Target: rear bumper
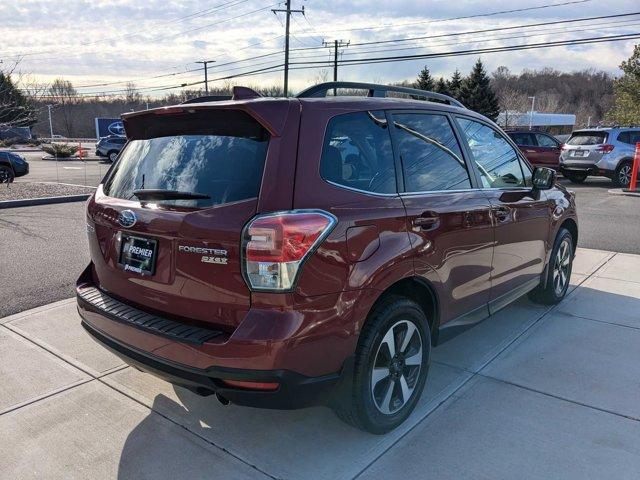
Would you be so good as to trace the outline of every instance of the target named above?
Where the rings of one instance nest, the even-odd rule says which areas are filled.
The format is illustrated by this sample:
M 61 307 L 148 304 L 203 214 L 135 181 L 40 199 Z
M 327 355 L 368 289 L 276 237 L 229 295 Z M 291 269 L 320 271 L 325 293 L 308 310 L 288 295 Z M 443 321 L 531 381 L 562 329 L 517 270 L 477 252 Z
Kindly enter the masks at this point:
M 350 381 L 353 349 L 336 337 L 332 330 L 323 331 L 322 335 L 310 336 L 306 321 L 321 323 L 312 313 L 306 317 L 302 308 L 291 317 L 291 312 L 273 312 L 273 318 L 269 318 L 260 310 L 248 314 L 243 324 L 231 334 L 197 326 L 138 309 L 98 289 L 93 282 L 90 265 L 81 276 L 76 287 L 78 307 L 83 326 L 94 339 L 123 359 L 128 364 L 170 382 L 204 395 L 216 393 L 239 405 L 269 408 L 290 409 L 326 404 L 337 395 L 338 386 Z M 240 388 L 226 384 L 225 380 L 279 384 L 274 390 Z M 303 328 L 297 333 L 289 328 L 291 318 Z M 286 328 L 288 332 L 285 336 L 275 327 Z M 259 333 L 256 325 L 267 330 Z
M 263 371 L 213 367 L 206 369 L 199 369 L 175 363 L 125 344 L 107 335 L 91 325 L 83 318 L 82 325 L 93 338 L 128 364 L 140 370 L 151 374 L 175 385 L 181 386 L 201 395 L 217 394 L 238 405 L 277 409 L 295 409 L 329 403 L 340 380 L 350 375 L 351 362 L 346 362 L 342 373 L 316 377 L 306 377 L 295 372 L 284 370 Z M 263 391 L 232 388 L 224 384 L 224 380 L 276 383 L 280 386 L 273 391 Z M 81 316 L 83 310 L 79 308 Z
M 563 164 L 559 166 L 559 171 L 564 174 L 565 172 L 572 173 L 586 173 L 587 175 L 606 176 L 610 176 L 614 172 L 604 169 L 603 169 L 594 164 Z

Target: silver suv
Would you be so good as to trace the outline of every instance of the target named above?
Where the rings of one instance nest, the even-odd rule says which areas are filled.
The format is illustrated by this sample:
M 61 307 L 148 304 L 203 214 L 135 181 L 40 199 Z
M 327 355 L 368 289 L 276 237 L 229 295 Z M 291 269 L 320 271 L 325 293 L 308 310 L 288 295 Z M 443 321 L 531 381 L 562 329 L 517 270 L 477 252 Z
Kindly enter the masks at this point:
M 627 187 L 630 182 L 635 146 L 636 142 L 640 142 L 640 127 L 613 127 L 607 128 L 575 130 L 562 148 L 560 159 L 560 170 L 564 177 L 575 183 L 582 183 L 590 175 L 596 175 L 605 176 L 613 180 L 618 186 Z

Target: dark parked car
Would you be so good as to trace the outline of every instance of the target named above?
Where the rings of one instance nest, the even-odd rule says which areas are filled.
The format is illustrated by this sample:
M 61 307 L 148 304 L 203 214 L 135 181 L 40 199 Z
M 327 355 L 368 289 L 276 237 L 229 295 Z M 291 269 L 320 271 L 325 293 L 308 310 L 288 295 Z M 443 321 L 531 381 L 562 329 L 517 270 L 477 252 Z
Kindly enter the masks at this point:
M 559 161 L 562 145 L 557 139 L 547 133 L 535 131 L 521 130 L 523 131 L 507 131 L 507 133 L 524 154 L 531 165 L 535 167 L 539 166 L 552 168 L 555 170 L 559 170 Z
M 109 135 L 111 136 L 101 137 L 96 146 L 96 155 L 102 157 L 106 157 L 109 161 L 114 162 L 127 141 L 126 137 L 119 136 L 113 135 Z
M 91 262 L 77 282 L 77 300 L 84 328 L 96 339 L 133 366 L 204 395 L 215 394 L 222 403 L 289 409 L 326 403 L 344 420 L 372 433 L 384 433 L 400 425 L 413 410 L 425 385 L 433 346 L 489 316 L 524 294 L 549 305 L 559 302 L 567 292 L 578 234 L 574 196 L 555 182 L 555 171 L 545 168 L 532 169 L 511 140 L 494 123 L 443 95 L 400 87 L 340 82 L 315 85 L 295 98 L 267 99 L 248 89 L 236 87 L 231 101 L 192 103 L 124 115 L 129 143 L 86 206 Z M 364 89 L 369 97 L 324 97 L 333 88 Z M 428 101 L 384 97 L 389 91 L 423 97 Z
M 7 183 L 12 182 L 14 178 L 26 175 L 29 173 L 29 165 L 24 157 L 13 152 L 5 151 L 0 151 L 0 183 Z

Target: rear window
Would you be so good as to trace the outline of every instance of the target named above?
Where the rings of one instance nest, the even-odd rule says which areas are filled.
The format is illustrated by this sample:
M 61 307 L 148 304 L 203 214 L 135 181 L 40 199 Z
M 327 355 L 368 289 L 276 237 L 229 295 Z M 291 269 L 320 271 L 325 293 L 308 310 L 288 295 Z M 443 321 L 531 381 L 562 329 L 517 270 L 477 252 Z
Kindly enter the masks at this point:
M 593 145 L 597 145 L 602 144 L 606 142 L 607 134 L 606 132 L 577 132 L 572 134 L 568 141 L 566 143 L 569 145 L 584 146 Z
M 188 118 L 160 118 L 155 122 L 147 119 L 145 131 L 163 135 L 158 137 L 133 139 L 125 147 L 104 186 L 105 194 L 116 198 L 135 199 L 133 192 L 140 189 L 172 190 L 207 195 L 206 199 L 153 200 L 158 204 L 201 208 L 253 198 L 258 196 L 268 144 L 268 133 L 256 123 L 252 128 L 248 128 L 246 123 L 235 131 L 231 117 L 222 128 L 217 128 L 215 120 L 205 125 L 200 122 L 190 123 Z M 175 123 L 175 129 L 171 128 L 171 123 Z

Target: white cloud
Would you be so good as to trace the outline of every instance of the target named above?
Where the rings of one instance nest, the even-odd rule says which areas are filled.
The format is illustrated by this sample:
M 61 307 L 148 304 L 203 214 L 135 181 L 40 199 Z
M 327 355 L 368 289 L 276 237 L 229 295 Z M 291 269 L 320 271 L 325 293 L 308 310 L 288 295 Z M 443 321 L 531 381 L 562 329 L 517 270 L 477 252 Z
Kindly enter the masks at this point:
M 199 68 L 194 62 L 203 58 L 218 60 L 210 69 L 210 79 L 282 63 L 282 54 L 244 63 L 224 66 L 228 62 L 282 50 L 282 13 L 276 17 L 268 8 L 271 2 L 248 1 L 174 0 L 87 2 L 80 0 L 6 0 L 0 4 L 3 43 L 0 47 L 0 59 L 9 64 L 17 55 L 25 55 L 19 67 L 45 83 L 61 75 L 77 85 L 133 80 L 141 87 L 151 88 L 201 80 L 200 71 L 182 74 L 185 70 Z M 329 2 L 292 0 L 295 9 L 304 4 L 308 16 L 293 15 L 291 48 L 318 46 L 322 39 L 340 38 L 354 43 L 420 36 L 448 35 L 458 32 L 637 11 L 637 2 L 629 0 L 593 1 L 544 9 L 443 22 L 446 18 L 522 8 L 551 3 L 563 3 L 568 0 L 502 0 L 489 2 L 477 0 L 380 2 L 336 0 Z M 414 49 L 398 50 L 399 45 L 352 46 L 344 50 L 344 57 L 402 55 L 429 52 L 443 52 L 503 45 L 524 44 L 572 38 L 640 32 L 640 16 L 626 18 L 627 24 L 613 24 L 621 19 L 604 20 L 587 28 L 583 24 L 545 25 L 530 29 L 528 38 L 519 31 L 433 38 L 410 44 Z M 633 43 L 628 41 L 570 47 L 485 54 L 481 56 L 489 71 L 500 65 L 507 65 L 512 71 L 548 67 L 566 71 L 591 68 L 617 73 L 619 63 L 631 54 Z M 394 81 L 413 78 L 425 63 L 435 75 L 448 76 L 457 68 L 464 72 L 469 70 L 478 55 L 341 67 L 340 79 Z M 292 88 L 302 88 L 314 80 L 318 70 L 291 70 Z M 329 49 L 295 52 L 291 61 L 329 60 Z M 282 73 L 273 73 L 238 80 L 250 84 L 280 82 Z M 107 87 L 83 88 L 84 92 L 120 89 L 120 84 Z M 171 77 L 153 79 L 148 77 L 167 73 L 182 73 Z M 208 9 L 200 15 L 192 14 Z

